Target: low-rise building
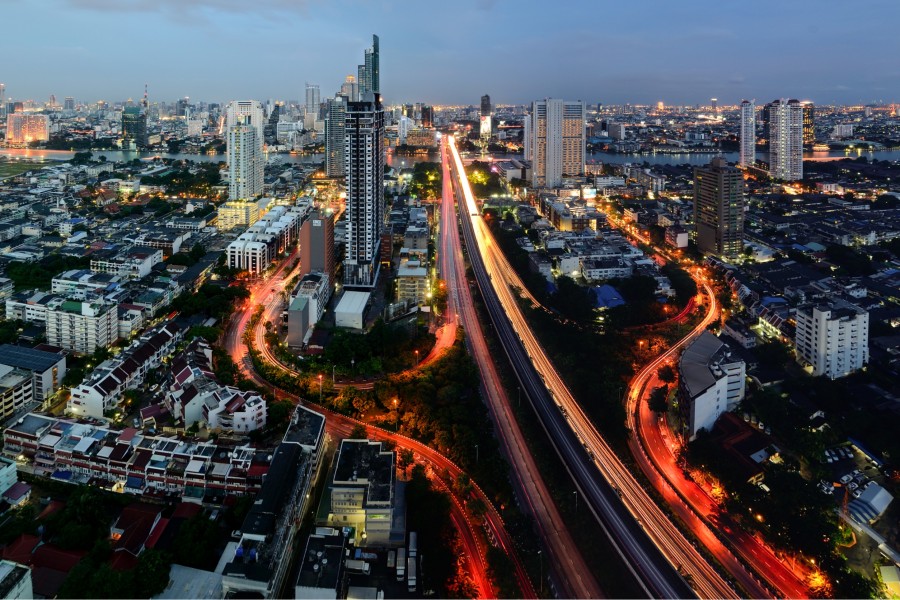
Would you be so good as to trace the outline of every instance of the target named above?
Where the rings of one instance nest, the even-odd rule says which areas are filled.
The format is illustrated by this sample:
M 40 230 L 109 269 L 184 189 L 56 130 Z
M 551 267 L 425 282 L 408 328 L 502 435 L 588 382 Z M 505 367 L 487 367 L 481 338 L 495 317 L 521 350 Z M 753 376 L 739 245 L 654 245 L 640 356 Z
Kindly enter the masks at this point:
M 416 305 L 421 305 L 426 303 L 429 290 L 428 271 L 419 261 L 413 260 L 403 260 L 400 264 L 395 281 L 396 283 L 396 294 L 397 300 L 410 303 Z
M 154 248 L 143 246 L 133 246 L 128 248 L 111 249 L 98 251 L 92 254 L 90 268 L 94 272 L 111 274 L 122 278 L 131 280 L 140 279 L 150 274 L 153 266 L 163 262 L 163 250 L 159 248 Z
M 59 389 L 66 374 L 66 356 L 62 353 L 51 352 L 3 343 L 0 347 L 0 365 L 26 370 L 31 373 L 34 381 L 34 399 L 42 402 L 51 396 Z
M 692 441 L 701 429 L 711 431 L 718 417 L 724 413 L 735 409 L 744 396 L 745 392 L 746 367 L 744 361 L 732 354 L 726 345 L 713 334 L 706 331 L 695 340 L 686 348 L 679 361 L 680 379 L 683 393 L 687 401 L 687 437 Z
M 390 543 L 394 505 L 396 458 L 394 451 L 385 451 L 380 442 L 367 440 L 345 439 L 341 443 L 331 484 L 331 505 L 329 522 L 336 527 L 355 527 L 367 544 L 382 545 Z

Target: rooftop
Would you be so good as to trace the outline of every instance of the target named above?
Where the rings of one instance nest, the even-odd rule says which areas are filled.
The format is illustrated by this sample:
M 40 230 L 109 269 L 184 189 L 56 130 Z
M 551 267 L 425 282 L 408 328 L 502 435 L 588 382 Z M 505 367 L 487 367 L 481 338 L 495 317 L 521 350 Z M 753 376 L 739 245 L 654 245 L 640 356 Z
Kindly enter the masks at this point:
M 395 457 L 393 452 L 383 451 L 381 443 L 367 440 L 358 440 L 344 439 L 341 444 L 333 481 L 334 485 L 359 485 L 366 486 L 368 490 L 367 502 L 387 502 L 391 500 L 393 490 Z
M 66 358 L 59 354 L 8 344 L 4 344 L 0 346 L 0 364 L 2 364 L 34 371 L 43 372 L 57 364 L 60 361 Z

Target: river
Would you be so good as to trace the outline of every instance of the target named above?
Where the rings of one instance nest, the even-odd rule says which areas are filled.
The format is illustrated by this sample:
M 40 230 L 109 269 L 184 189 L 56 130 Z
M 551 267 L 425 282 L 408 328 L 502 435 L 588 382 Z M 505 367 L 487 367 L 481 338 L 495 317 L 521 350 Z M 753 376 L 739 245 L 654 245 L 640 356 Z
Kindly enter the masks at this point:
M 652 165 L 673 164 L 706 165 L 716 153 L 641 154 L 593 153 L 588 155 L 588 162 L 597 162 L 611 164 L 634 163 L 648 163 Z M 165 154 L 145 152 L 95 151 L 93 157 L 105 156 L 108 161 L 130 161 L 136 158 L 147 159 L 154 157 L 201 162 L 225 162 L 225 155 L 188 154 Z M 836 151 L 814 151 L 804 152 L 804 160 L 836 160 L 864 156 L 870 159 L 895 161 L 900 160 L 900 150 L 885 150 L 868 152 L 859 150 L 850 152 Z M 40 161 L 41 160 L 65 161 L 74 157 L 74 152 L 68 151 L 29 149 L 5 149 L 0 149 L 0 156 Z M 316 164 L 324 161 L 324 154 L 306 156 L 283 154 L 268 154 L 269 162 L 300 164 Z M 418 162 L 429 161 L 438 161 L 437 157 L 407 156 L 395 156 L 389 152 L 386 162 L 388 166 L 399 167 L 409 167 Z M 729 162 L 737 162 L 739 157 L 737 152 L 726 152 L 722 154 Z M 521 155 L 493 155 L 494 160 L 521 159 Z M 757 152 L 757 158 L 765 162 L 768 158 L 768 152 Z

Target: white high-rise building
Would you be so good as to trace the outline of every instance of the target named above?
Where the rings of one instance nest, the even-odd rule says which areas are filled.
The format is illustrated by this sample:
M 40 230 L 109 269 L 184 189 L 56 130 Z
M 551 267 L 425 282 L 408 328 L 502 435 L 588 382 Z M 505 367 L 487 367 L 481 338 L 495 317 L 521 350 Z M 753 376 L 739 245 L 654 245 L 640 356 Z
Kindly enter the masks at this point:
M 769 124 L 769 175 L 774 178 L 786 181 L 798 180 L 803 178 L 803 105 L 797 100 L 793 99 L 789 100 L 782 99 L 775 101 L 768 105 Z
M 227 129 L 227 161 L 229 172 L 229 198 L 234 201 L 256 198 L 263 193 L 264 175 L 264 159 L 261 146 L 258 141 L 257 129 L 250 124 L 238 124 Z
M 740 115 L 740 166 L 746 168 L 754 166 L 756 158 L 756 109 L 754 101 L 743 100 L 741 104 Z
M 585 151 L 585 104 L 580 101 L 567 101 L 559 99 L 547 99 L 533 102 L 528 129 L 531 137 L 529 148 L 533 164 L 533 186 L 539 188 L 552 188 L 560 186 L 564 175 L 578 175 L 584 173 Z
M 354 287 L 375 287 L 380 263 L 380 236 L 383 223 L 384 201 L 383 194 L 384 166 L 384 115 L 379 93 L 367 92 L 360 102 L 350 102 L 347 106 L 344 134 L 344 163 L 346 190 L 347 235 L 344 265 L 344 285 Z
M 264 142 L 264 129 L 266 122 L 264 110 L 261 102 L 253 100 L 247 101 L 231 101 L 226 108 L 226 131 L 239 124 L 250 125 L 254 127 L 257 131 L 257 140 L 260 151 L 262 151 Z
M 798 307 L 796 317 L 795 349 L 797 361 L 802 365 L 809 367 L 813 376 L 826 376 L 832 379 L 843 377 L 863 367 L 869 360 L 869 317 L 868 312 L 848 302 L 838 299 L 826 303 L 806 305 Z

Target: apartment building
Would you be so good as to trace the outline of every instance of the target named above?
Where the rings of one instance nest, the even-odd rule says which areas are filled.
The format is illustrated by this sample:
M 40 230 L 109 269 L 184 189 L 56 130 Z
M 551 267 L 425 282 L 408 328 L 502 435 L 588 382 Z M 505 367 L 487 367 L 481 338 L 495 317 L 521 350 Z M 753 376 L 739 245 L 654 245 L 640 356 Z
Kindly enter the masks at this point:
M 115 304 L 70 300 L 66 300 L 49 308 L 46 314 L 46 336 L 49 344 L 81 354 L 91 354 L 99 348 L 107 348 L 118 339 L 118 312 Z
M 846 376 L 867 364 L 869 357 L 869 317 L 868 312 L 846 301 L 837 298 L 830 301 L 816 304 L 808 304 L 798 307 L 796 317 L 795 351 L 797 361 L 809 370 L 813 376 L 824 376 L 834 379 Z
M 679 368 L 682 393 L 687 400 L 688 423 L 686 433 L 690 440 L 694 440 L 701 429 L 711 431 L 718 417 L 728 411 L 734 410 L 745 395 L 746 383 L 746 364 L 730 351 L 726 345 L 714 335 L 707 331 L 702 334 L 686 348 L 679 361 Z

